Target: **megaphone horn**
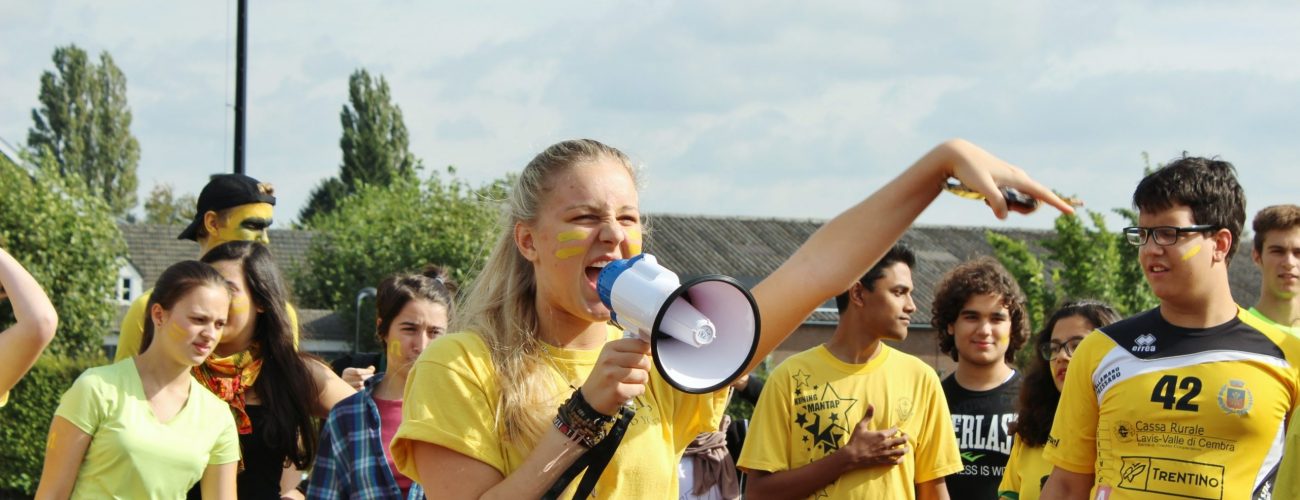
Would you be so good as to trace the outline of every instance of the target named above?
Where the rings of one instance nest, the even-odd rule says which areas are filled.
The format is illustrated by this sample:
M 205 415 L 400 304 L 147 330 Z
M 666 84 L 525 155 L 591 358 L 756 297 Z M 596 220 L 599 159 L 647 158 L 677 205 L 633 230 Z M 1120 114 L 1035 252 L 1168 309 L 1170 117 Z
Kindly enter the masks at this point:
M 721 389 L 743 374 L 756 352 L 760 328 L 759 312 L 751 294 L 736 279 L 721 275 L 706 275 L 681 283 L 676 274 L 659 265 L 653 255 L 641 254 L 633 258 L 610 262 L 600 273 L 597 282 L 597 290 L 601 300 L 611 311 L 614 322 L 624 329 L 626 336 L 634 336 L 651 343 L 653 360 L 657 370 L 670 385 L 684 392 L 700 394 Z

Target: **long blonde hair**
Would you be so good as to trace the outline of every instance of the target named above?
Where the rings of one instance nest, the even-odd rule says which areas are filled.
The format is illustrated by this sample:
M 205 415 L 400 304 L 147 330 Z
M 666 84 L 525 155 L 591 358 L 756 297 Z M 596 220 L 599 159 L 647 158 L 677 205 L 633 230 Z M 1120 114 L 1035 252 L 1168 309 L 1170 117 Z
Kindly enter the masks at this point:
M 515 244 L 514 231 L 516 224 L 535 222 L 543 194 L 551 177 L 573 166 L 604 160 L 613 160 L 624 166 L 636 184 L 636 170 L 626 155 L 614 148 L 591 139 L 578 139 L 556 143 L 535 156 L 523 170 L 509 194 L 499 220 L 499 236 L 480 273 L 471 285 L 453 321 L 451 331 L 472 331 L 481 336 L 489 347 L 500 390 L 496 424 L 507 440 L 526 449 L 533 447 L 548 425 L 557 402 L 557 386 L 547 371 L 549 361 L 542 341 L 537 338 L 539 324 L 535 301 L 537 289 L 533 264 L 522 256 Z

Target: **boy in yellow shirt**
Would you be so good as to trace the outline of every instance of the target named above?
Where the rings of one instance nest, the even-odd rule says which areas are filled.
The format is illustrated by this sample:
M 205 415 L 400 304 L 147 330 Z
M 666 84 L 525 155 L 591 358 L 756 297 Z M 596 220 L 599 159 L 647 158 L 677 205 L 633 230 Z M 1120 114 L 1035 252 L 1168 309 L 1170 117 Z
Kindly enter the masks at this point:
M 915 310 L 911 272 L 916 260 L 908 247 L 898 244 L 847 291 L 836 298 L 841 320 L 829 342 L 789 358 L 772 372 L 757 405 L 738 465 L 750 474 L 745 498 L 796 498 L 828 496 L 832 498 L 874 499 L 949 498 L 943 477 L 962 469 L 953 428 L 939 380 L 933 369 L 918 359 L 886 345 L 883 340 L 900 341 L 906 338 L 910 316 Z

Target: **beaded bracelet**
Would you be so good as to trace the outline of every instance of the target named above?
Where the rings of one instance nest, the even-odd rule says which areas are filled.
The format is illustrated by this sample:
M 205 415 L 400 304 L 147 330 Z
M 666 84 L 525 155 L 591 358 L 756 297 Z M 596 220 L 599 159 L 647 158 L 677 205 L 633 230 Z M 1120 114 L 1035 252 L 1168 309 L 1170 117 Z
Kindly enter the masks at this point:
M 614 420 L 612 416 L 605 415 L 597 411 L 586 402 L 580 389 L 575 389 L 574 394 L 559 407 L 554 423 L 555 427 L 568 438 L 590 449 L 606 437 Z

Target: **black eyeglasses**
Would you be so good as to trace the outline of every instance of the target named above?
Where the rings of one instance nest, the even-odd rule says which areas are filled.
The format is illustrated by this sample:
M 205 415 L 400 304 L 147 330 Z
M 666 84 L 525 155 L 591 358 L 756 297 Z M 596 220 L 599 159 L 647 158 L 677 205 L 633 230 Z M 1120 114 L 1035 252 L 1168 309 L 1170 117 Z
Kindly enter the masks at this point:
M 1150 235 L 1158 246 L 1167 246 L 1175 244 L 1182 233 L 1202 233 L 1217 230 L 1220 226 L 1203 224 L 1182 227 L 1170 226 L 1142 227 L 1135 226 L 1125 227 L 1122 231 L 1128 243 L 1135 246 L 1140 246 L 1146 243 Z
M 1084 338 L 1080 336 L 1069 338 L 1063 343 L 1052 340 L 1047 343 L 1040 345 L 1038 351 L 1044 360 L 1050 361 L 1056 357 L 1062 350 L 1066 356 L 1072 356 L 1080 343 Z

